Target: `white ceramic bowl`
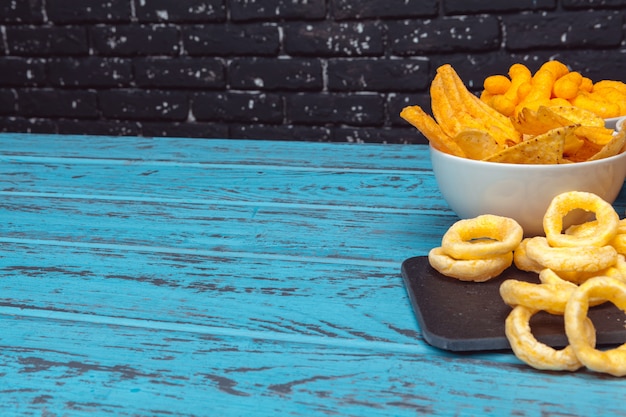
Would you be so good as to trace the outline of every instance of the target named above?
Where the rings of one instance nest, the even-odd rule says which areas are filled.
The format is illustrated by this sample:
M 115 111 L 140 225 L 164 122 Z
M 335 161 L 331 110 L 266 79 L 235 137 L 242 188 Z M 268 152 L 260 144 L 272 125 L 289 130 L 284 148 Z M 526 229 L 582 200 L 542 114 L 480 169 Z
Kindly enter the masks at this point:
M 625 121 L 626 123 L 626 117 L 619 117 L 617 118 L 605 119 L 605 124 L 607 127 L 611 127 L 615 129 L 616 130 L 621 130 L 621 129 L 623 125 Z
M 626 118 L 626 117 L 622 116 L 623 117 L 617 117 L 605 119 L 605 125 L 607 128 L 611 128 L 617 130 L 619 130 L 621 126 Z
M 621 190 L 626 176 L 626 151 L 613 157 L 595 161 L 556 165 L 521 165 L 479 161 L 453 156 L 439 151 L 432 147 L 430 152 L 433 171 L 441 193 L 451 209 L 461 218 L 472 218 L 482 214 L 493 214 L 513 218 L 523 227 L 525 236 L 543 236 L 543 216 L 551 200 L 558 194 L 568 191 L 580 191 L 593 192 L 612 204 Z M 573 218 L 577 213 L 573 213 L 564 220 L 571 223 L 583 220 Z

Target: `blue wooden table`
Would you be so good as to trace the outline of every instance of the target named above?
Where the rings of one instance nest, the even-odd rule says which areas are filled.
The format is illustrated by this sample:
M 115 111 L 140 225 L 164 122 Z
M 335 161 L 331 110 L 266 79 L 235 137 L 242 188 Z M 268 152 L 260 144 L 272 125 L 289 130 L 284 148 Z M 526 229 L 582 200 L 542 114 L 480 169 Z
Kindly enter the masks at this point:
M 63 136 L 0 134 L 0 416 L 349 416 L 484 415 L 551 416 L 626 415 L 626 380 L 583 371 L 572 373 L 542 372 L 529 368 L 508 351 L 455 353 L 433 348 L 423 341 L 399 269 L 405 258 L 427 254 L 456 219 L 438 193 L 425 146 L 301 143 L 254 141 Z M 626 194 L 623 190 L 616 205 L 624 213 Z

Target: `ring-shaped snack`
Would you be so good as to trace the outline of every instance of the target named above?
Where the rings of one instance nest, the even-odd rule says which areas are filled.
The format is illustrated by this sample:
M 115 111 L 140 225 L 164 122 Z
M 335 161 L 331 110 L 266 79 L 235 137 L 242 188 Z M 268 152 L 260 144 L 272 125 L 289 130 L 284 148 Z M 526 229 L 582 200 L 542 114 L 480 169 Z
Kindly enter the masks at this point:
M 594 220 L 581 224 L 571 226 L 564 232 L 569 235 L 574 235 L 578 237 L 585 238 L 594 234 L 598 224 L 598 220 Z M 616 236 L 608 243 L 615 248 L 619 253 L 626 254 L 626 219 L 621 219 L 618 224 L 618 228 Z
M 459 220 L 450 227 L 443 236 L 441 246 L 446 253 L 456 259 L 479 259 L 501 255 L 511 252 L 518 246 L 523 237 L 523 229 L 516 221 L 510 218 L 488 214 L 469 219 Z
M 552 270 L 547 268 L 540 271 L 539 275 L 539 279 L 542 284 L 549 284 L 561 286 L 565 289 L 571 289 L 573 290 L 577 288 L 577 285 L 574 283 L 564 279 Z
M 595 194 L 587 192 L 571 191 L 560 194 L 553 198 L 544 215 L 543 226 L 546 238 L 551 246 L 556 247 L 594 246 L 599 247 L 607 245 L 617 234 L 619 223 L 619 216 L 611 204 Z M 584 233 L 562 233 L 563 227 L 563 218 L 570 212 L 577 209 L 594 213 L 597 221 L 591 231 L 587 228 Z
M 557 314 L 562 315 L 565 309 L 569 297 L 575 288 L 570 288 L 558 285 L 550 284 L 538 284 L 511 279 L 504 280 L 499 288 L 500 295 L 504 302 L 511 307 L 522 306 L 532 309 L 546 311 L 552 314 Z
M 548 244 L 547 238 L 539 236 L 531 238 L 527 243 L 526 248 L 527 255 L 545 268 L 549 268 L 556 272 L 595 272 L 600 271 L 614 265 L 617 260 L 617 251 L 612 246 L 608 245 L 600 247 L 593 246 L 577 247 L 553 247 Z
M 505 280 L 499 287 L 500 296 L 507 305 L 514 307 L 518 305 L 522 305 L 529 308 L 546 311 L 552 314 L 562 315 L 569 299 L 571 295 L 579 287 L 574 283 L 563 279 L 550 269 L 543 269 L 539 275 L 541 283 L 539 284 L 512 279 Z M 593 298 L 589 300 L 591 307 L 606 302 L 602 299 Z
M 556 286 L 558 291 L 564 291 L 568 298 L 578 286 L 575 282 L 570 281 L 563 278 L 551 270 L 546 268 L 539 274 L 539 278 L 542 284 L 550 284 Z M 593 298 L 590 301 L 590 306 L 596 306 L 607 301 L 603 299 Z M 610 267 L 600 272 L 603 274 L 614 273 L 611 271 L 616 270 L 615 274 L 621 277 L 620 272 L 614 267 Z M 600 274 L 597 272 L 596 276 Z M 618 256 L 618 263 L 619 261 L 619 255 Z
M 484 282 L 499 275 L 512 264 L 513 256 L 512 251 L 502 255 L 498 255 L 483 259 L 467 260 L 463 260 L 455 259 L 450 256 L 439 246 L 430 250 L 428 257 L 430 265 L 439 272 L 444 275 L 464 281 Z
M 524 238 L 514 250 L 514 257 L 513 262 L 517 268 L 523 271 L 539 273 L 545 268 L 532 259 L 528 257 L 527 253 L 526 248 L 527 243 L 530 238 Z
M 607 275 L 626 282 L 626 255 L 622 254 L 618 254 L 617 261 L 613 268 L 609 268 L 608 273 L 602 275 Z
M 562 273 L 563 277 L 561 278 L 570 280 L 575 283 L 580 284 L 591 278 L 599 276 L 606 276 L 615 278 L 626 282 L 626 261 L 625 255 L 618 253 L 616 263 L 612 266 L 600 271 L 593 273 Z
M 626 283 L 611 277 L 602 276 L 592 278 L 581 285 L 572 295 L 565 309 L 565 329 L 570 345 L 578 358 L 586 367 L 594 371 L 606 373 L 616 376 L 626 376 L 626 342 L 619 347 L 603 351 L 595 349 L 595 341 L 589 337 L 585 329 L 590 297 L 602 298 L 612 303 L 622 311 L 626 311 Z
M 618 253 L 626 255 L 626 233 L 622 234 L 619 234 L 613 238 L 613 239 L 610 244 L 615 248 Z
M 580 369 L 583 365 L 577 357 L 573 348 L 569 345 L 562 349 L 558 350 L 538 341 L 533 335 L 530 326 L 530 318 L 539 311 L 521 305 L 513 308 L 505 321 L 505 333 L 508 340 L 515 355 L 521 360 L 536 369 L 560 371 L 564 370 L 573 371 Z M 595 330 L 591 321 L 587 318 L 583 323 L 581 330 L 585 333 L 585 337 L 595 345 Z
M 565 230 L 565 234 L 575 236 L 583 239 L 593 235 L 598 227 L 598 220 L 592 220 L 581 224 L 572 225 Z

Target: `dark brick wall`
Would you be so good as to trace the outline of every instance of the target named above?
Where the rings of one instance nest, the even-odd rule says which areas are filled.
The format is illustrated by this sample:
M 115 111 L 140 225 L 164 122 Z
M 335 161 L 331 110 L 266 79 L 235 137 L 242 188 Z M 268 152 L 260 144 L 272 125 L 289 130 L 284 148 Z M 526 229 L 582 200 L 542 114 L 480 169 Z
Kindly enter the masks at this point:
M 478 92 L 486 75 L 505 72 L 513 62 L 523 62 L 533 70 L 550 58 L 558 59 L 593 79 L 615 79 L 626 81 L 625 0 L 139 0 L 0 0 L 0 131 L 126 135 L 206 137 L 331 141 L 400 142 L 417 143 L 425 140 L 397 116 L 402 107 L 411 103 L 428 107 L 428 87 L 437 66 L 450 62 L 469 86 Z

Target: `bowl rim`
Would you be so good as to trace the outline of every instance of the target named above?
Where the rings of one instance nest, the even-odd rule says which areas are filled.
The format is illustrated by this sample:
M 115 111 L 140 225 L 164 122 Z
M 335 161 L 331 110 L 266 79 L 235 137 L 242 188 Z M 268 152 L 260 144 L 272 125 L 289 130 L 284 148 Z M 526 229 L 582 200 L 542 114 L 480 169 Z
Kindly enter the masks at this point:
M 515 169 L 523 169 L 527 170 L 536 169 L 556 170 L 573 169 L 576 167 L 590 167 L 596 165 L 600 165 L 612 162 L 626 157 L 626 150 L 623 149 L 620 153 L 609 157 L 591 161 L 586 161 L 563 164 L 520 164 L 504 162 L 498 162 L 478 160 L 462 157 L 444 152 L 429 144 L 430 151 L 438 154 L 443 158 L 447 158 L 453 160 L 463 161 L 463 163 L 471 164 L 477 166 L 485 166 L 494 167 L 498 166 L 511 168 L 512 167 L 518 167 Z

